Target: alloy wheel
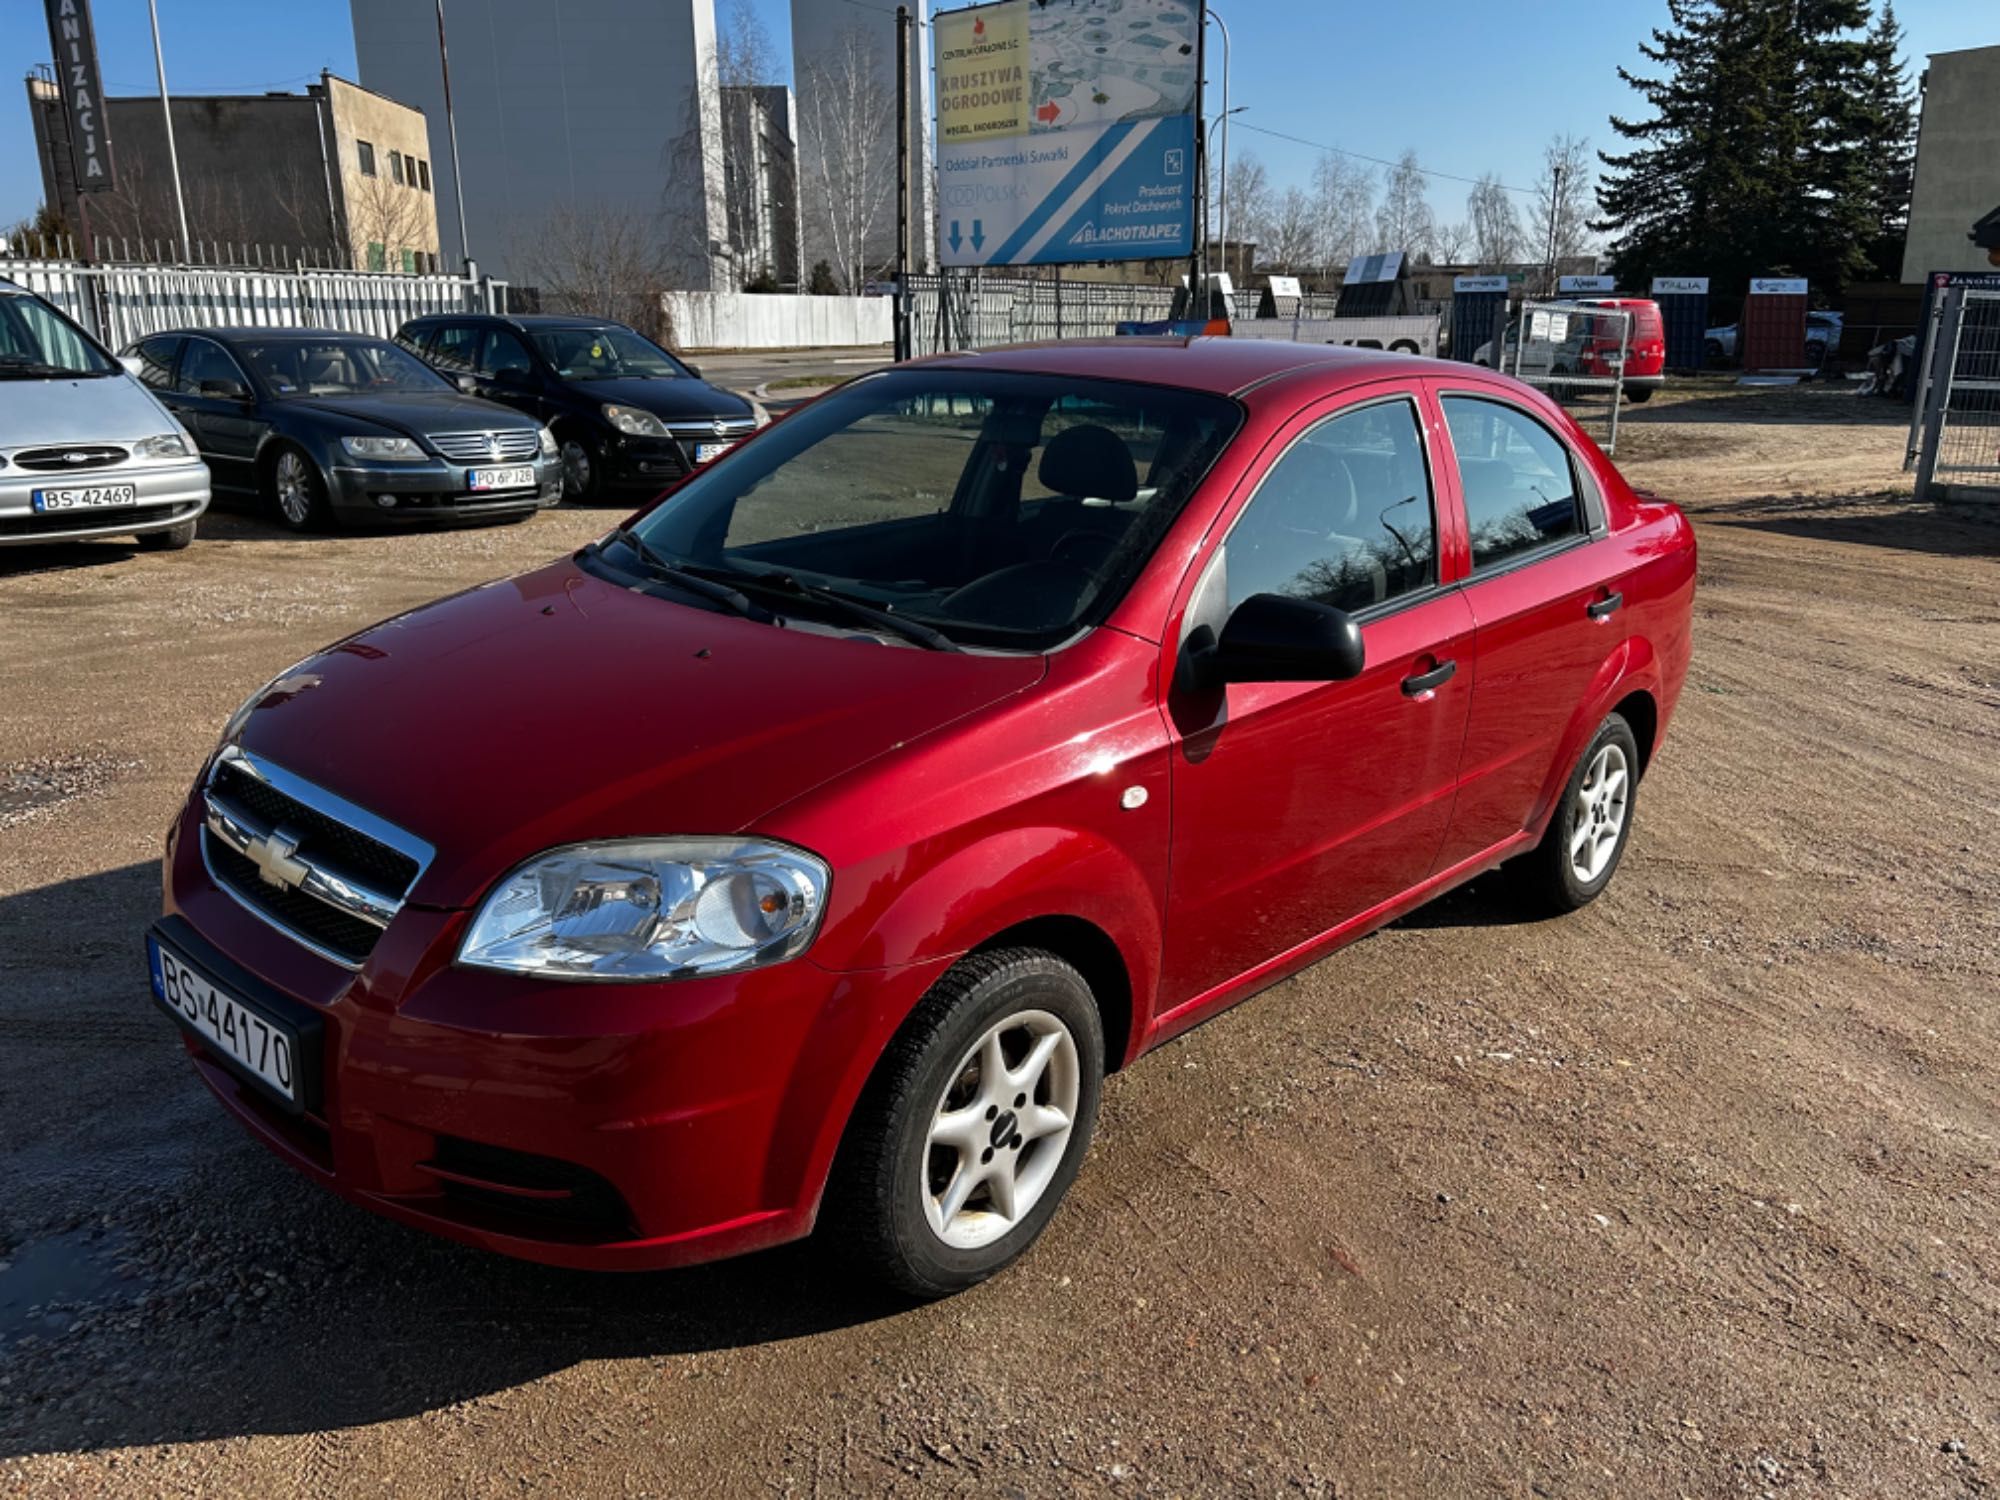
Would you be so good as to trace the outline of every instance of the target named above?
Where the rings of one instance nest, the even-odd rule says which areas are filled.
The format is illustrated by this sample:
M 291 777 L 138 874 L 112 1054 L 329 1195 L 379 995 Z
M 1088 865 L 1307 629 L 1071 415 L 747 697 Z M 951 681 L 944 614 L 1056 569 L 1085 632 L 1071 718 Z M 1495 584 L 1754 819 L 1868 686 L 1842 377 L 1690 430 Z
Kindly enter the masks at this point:
M 1615 853 L 1626 821 L 1630 784 L 1629 767 L 1624 750 L 1617 744 L 1604 744 L 1591 761 L 1574 797 L 1568 854 L 1576 881 L 1587 886 L 1602 876 Z
M 1077 1112 L 1081 1075 L 1077 1045 L 1065 1023 L 1045 1010 L 1029 1010 L 1008 1016 L 994 1023 L 964 1055 L 934 1110 L 921 1167 L 920 1191 L 928 1223 L 941 1242 L 958 1249 L 979 1249 L 1003 1237 L 1031 1213 L 1057 1174 L 1069 1146 Z
M 592 460 L 588 449 L 582 442 L 573 439 L 563 442 L 561 449 L 561 460 L 564 482 L 565 497 L 571 499 L 582 498 L 590 492 L 592 480 Z
M 274 474 L 275 493 L 282 517 L 294 527 L 304 527 L 310 519 L 313 500 L 311 481 L 304 458 L 299 453 L 287 451 L 278 457 Z

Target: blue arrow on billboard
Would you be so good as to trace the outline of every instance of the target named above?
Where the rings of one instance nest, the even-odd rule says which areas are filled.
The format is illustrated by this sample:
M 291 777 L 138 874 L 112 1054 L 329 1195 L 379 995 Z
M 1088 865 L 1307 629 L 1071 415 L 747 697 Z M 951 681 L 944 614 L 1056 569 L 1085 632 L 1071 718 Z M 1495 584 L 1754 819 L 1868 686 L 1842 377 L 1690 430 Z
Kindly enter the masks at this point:
M 962 243 L 962 239 L 959 221 L 953 220 L 951 224 L 948 242 L 954 254 L 958 252 Z
M 970 242 L 975 253 L 979 252 L 983 247 L 985 239 L 981 220 L 975 219 L 972 224 L 972 230 L 970 238 Z

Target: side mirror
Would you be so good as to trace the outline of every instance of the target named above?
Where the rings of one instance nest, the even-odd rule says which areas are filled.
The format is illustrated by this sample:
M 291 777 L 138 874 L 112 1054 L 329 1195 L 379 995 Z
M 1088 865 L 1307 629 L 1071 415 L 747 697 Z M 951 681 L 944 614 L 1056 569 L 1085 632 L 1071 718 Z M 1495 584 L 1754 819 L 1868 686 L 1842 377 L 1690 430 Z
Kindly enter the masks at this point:
M 1213 691 L 1230 682 L 1324 682 L 1358 677 L 1365 664 L 1365 646 L 1359 626 L 1342 610 L 1294 597 L 1265 593 L 1246 598 L 1226 620 L 1219 640 L 1212 645 L 1192 639 L 1183 661 L 1184 683 L 1192 691 Z
M 249 392 L 239 381 L 225 378 L 208 378 L 200 381 L 199 388 L 200 395 L 226 400 L 245 401 L 249 400 Z
M 123 354 L 118 357 L 118 362 L 126 372 L 136 377 L 142 376 L 144 371 L 144 363 L 136 354 Z
M 700 367 L 683 362 L 683 367 L 686 371 L 688 376 L 695 379 L 702 379 L 702 373 Z
M 462 393 L 471 394 L 476 393 L 478 386 L 477 378 L 470 374 L 462 373 L 454 376 L 454 383 Z

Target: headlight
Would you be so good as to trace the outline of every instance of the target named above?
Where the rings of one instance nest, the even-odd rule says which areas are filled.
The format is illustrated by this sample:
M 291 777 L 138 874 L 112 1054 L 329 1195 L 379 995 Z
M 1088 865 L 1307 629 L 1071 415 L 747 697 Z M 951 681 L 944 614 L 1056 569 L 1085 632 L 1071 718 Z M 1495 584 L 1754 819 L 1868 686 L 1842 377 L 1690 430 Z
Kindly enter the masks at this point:
M 144 438 L 134 445 L 134 456 L 141 458 L 169 458 L 190 456 L 190 450 L 184 437 L 179 432 L 170 432 Z
M 480 908 L 460 948 L 460 963 L 566 980 L 654 980 L 738 970 L 784 961 L 805 951 L 815 935 L 825 904 L 829 873 L 822 860 L 787 845 L 732 838 L 684 838 L 618 841 L 561 848 L 533 858 L 502 879 Z
M 366 460 L 419 461 L 426 457 L 420 445 L 412 439 L 404 437 L 363 437 L 342 437 L 341 446 L 353 458 Z
M 602 408 L 604 418 L 620 431 L 633 436 L 663 437 L 668 435 L 667 427 L 653 413 L 632 407 L 615 404 L 605 404 Z
M 554 456 L 559 449 L 552 431 L 546 426 L 540 428 L 538 434 L 541 453 L 545 456 Z

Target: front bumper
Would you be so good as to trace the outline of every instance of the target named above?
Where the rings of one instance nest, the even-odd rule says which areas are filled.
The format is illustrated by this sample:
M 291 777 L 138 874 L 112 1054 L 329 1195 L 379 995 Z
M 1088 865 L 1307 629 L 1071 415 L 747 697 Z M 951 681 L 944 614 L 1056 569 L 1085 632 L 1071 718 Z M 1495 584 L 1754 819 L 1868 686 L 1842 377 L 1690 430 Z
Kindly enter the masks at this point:
M 211 972 L 249 987 L 274 1013 L 301 1006 L 319 1026 L 315 1106 L 297 1114 L 280 1107 L 189 1032 L 182 1035 L 202 1079 L 257 1138 L 303 1173 L 360 1206 L 438 1235 L 528 1260 L 586 1269 L 653 1269 L 739 1254 L 809 1233 L 840 1128 L 885 1038 L 948 961 L 864 974 L 835 974 L 803 959 L 741 974 L 648 985 L 563 984 L 454 966 L 469 912 L 405 907 L 358 973 L 339 967 L 261 920 L 217 887 L 200 856 L 200 796 L 194 797 L 169 836 L 161 935 Z
M 352 519 L 371 518 L 379 522 L 419 522 L 514 515 L 558 504 L 562 494 L 561 467 L 557 458 L 539 454 L 527 465 L 466 465 L 434 460 L 412 463 L 362 463 L 346 460 L 335 465 L 330 473 L 329 502 L 336 513 Z M 477 468 L 532 467 L 536 479 L 532 486 L 502 491 L 473 491 L 469 477 Z
M 205 463 L 195 460 L 169 464 L 132 464 L 68 475 L 10 469 L 0 475 L 0 545 L 28 545 L 111 536 L 135 536 L 168 529 L 200 516 L 210 501 L 210 475 Z M 136 494 L 133 505 L 47 513 L 35 511 L 31 495 L 39 489 L 95 484 L 131 484 Z
M 712 451 L 706 461 L 699 459 L 703 449 L 716 445 L 734 446 L 754 435 L 754 427 L 730 426 L 718 435 L 710 426 L 675 430 L 667 437 L 645 437 L 614 433 L 604 446 L 602 484 L 609 491 L 655 494 L 721 455 Z

